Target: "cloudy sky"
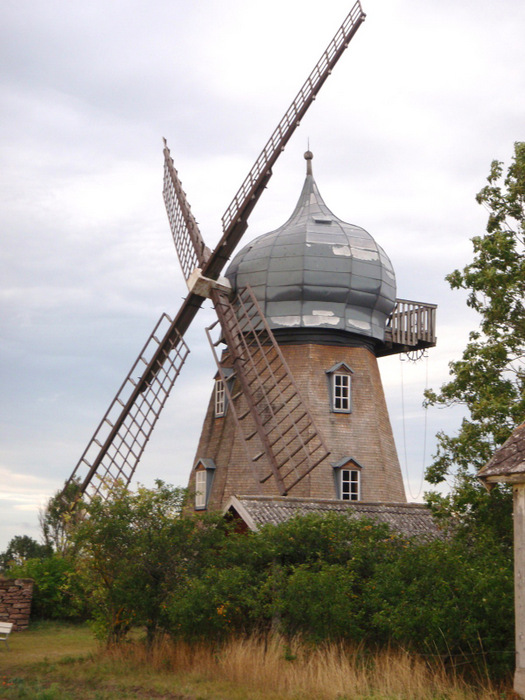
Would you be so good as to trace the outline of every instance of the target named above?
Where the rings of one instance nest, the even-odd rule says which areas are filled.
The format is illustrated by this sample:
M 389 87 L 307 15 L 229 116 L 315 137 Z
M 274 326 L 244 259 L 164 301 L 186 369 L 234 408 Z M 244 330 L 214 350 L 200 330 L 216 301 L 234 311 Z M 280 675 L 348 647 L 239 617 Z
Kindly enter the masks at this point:
M 272 131 L 351 6 L 347 0 L 267 0 L 258 4 L 237 0 L 70 0 L 0 0 L 0 150 L 1 319 L 0 334 L 0 550 L 18 533 L 39 538 L 38 510 L 69 476 L 92 433 L 162 311 L 175 312 L 185 293 L 162 201 L 162 139 L 165 135 L 205 240 L 212 248 L 220 236 L 220 217 Z M 525 3 L 521 0 L 363 0 L 366 20 L 275 167 L 273 177 L 250 222 L 245 240 L 282 225 L 293 209 L 304 179 L 303 153 L 309 143 L 314 155 L 314 175 L 326 203 L 340 218 L 365 227 L 387 251 L 397 272 L 399 297 L 438 303 L 438 346 L 417 364 L 391 357 L 380 364 L 410 499 L 422 498 L 422 467 L 430 461 L 437 429 L 456 430 L 462 412 L 421 409 L 422 391 L 446 381 L 448 361 L 459 356 L 476 318 L 465 307 L 463 294 L 450 291 L 443 276 L 470 261 L 470 238 L 484 230 L 487 214 L 474 200 L 495 157 L 509 164 L 514 141 L 525 139 Z M 149 486 L 156 477 L 184 486 L 192 462 L 214 372 L 203 329 L 212 316 L 207 310 L 186 336 L 192 352 L 136 475 Z

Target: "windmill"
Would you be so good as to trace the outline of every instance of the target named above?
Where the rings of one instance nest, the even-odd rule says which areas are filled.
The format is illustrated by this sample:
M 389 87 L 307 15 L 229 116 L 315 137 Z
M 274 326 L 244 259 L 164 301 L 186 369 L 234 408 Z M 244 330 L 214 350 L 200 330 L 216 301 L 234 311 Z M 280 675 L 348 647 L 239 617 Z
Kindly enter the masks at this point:
M 95 432 L 66 485 L 75 481 L 86 499 L 106 493 L 117 480 L 127 486 L 131 480 L 163 407 L 188 355 L 184 335 L 206 298 L 210 298 L 216 311 L 221 332 L 232 358 L 232 369 L 248 410 L 235 416 L 254 477 L 261 484 L 272 479 L 283 496 L 328 457 L 328 450 L 301 395 L 257 300 L 249 287 L 239 290 L 233 299 L 228 284 L 220 279 L 220 274 L 247 228 L 249 217 L 271 177 L 273 166 L 322 86 L 366 17 L 357 0 L 269 139 L 222 218 L 222 237 L 213 252 L 206 246 L 187 200 L 166 143 L 164 147 L 164 198 L 176 249 L 189 292 L 175 318 L 162 315 Z M 231 385 L 232 376 L 223 376 L 224 386 Z M 230 403 L 234 405 L 238 396 L 229 395 Z M 259 449 L 254 454 L 252 444 L 254 439 Z

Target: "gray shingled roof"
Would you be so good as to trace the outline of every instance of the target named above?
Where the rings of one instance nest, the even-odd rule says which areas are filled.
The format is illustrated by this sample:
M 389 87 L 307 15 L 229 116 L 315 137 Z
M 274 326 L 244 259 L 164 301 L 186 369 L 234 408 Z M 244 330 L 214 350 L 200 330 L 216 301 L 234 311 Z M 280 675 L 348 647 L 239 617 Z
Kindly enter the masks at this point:
M 490 461 L 478 472 L 477 477 L 484 482 L 525 482 L 525 423 L 522 424 L 516 428 L 507 440 L 494 454 Z
M 405 536 L 441 537 L 441 533 L 427 506 L 413 503 L 367 503 L 322 499 L 283 497 L 233 496 L 225 506 L 224 512 L 233 511 L 242 519 L 252 531 L 266 524 L 278 524 L 286 521 L 295 515 L 334 513 L 346 514 L 354 518 L 366 517 L 388 525 Z

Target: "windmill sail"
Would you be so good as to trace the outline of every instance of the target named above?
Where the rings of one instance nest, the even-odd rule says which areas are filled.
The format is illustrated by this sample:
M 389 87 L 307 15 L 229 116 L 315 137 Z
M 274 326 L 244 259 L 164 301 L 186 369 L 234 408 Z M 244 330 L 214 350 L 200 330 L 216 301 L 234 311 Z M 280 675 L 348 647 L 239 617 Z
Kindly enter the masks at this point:
M 329 452 L 315 424 L 306 402 L 301 396 L 295 381 L 251 288 L 247 287 L 240 292 L 231 304 L 225 294 L 216 292 L 212 296 L 224 337 L 231 356 L 234 373 L 226 378 L 208 328 L 208 336 L 225 388 L 228 393 L 234 419 L 248 455 L 249 463 L 255 465 L 265 456 L 271 472 L 265 472 L 255 469 L 260 483 L 273 476 L 281 495 L 285 495 L 328 456 Z M 233 379 L 237 379 L 237 393 L 232 393 L 229 388 Z M 254 449 L 254 443 L 260 447 Z
M 117 480 L 127 486 L 133 475 L 158 418 L 189 351 L 182 338 L 174 339 L 168 337 L 172 321 L 163 313 L 157 324 L 86 448 L 66 486 L 73 481 L 79 482 L 81 492 L 87 500 L 111 487 Z M 159 337 L 164 331 L 164 337 Z
M 274 131 L 222 217 L 223 235 L 209 262 L 210 273 L 214 268 L 216 258 L 222 260 L 222 268 L 246 229 L 248 217 L 265 188 L 271 176 L 271 170 L 283 150 L 341 56 L 366 17 L 359 0 L 357 0 L 303 85 L 292 103 Z
M 164 138 L 164 177 L 163 196 L 176 250 L 185 279 L 188 280 L 191 274 L 197 267 L 201 268 L 209 257 L 210 251 L 205 245 L 183 189 L 168 148 Z

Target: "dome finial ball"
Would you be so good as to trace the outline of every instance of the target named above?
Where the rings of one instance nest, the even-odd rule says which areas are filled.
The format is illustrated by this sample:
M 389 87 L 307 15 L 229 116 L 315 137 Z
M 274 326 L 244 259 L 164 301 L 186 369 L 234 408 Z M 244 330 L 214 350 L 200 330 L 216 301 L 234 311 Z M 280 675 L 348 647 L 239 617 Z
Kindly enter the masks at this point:
M 312 175 L 312 164 L 311 162 L 313 158 L 313 153 L 309 150 L 308 150 L 304 153 L 304 157 L 307 162 L 307 175 Z

